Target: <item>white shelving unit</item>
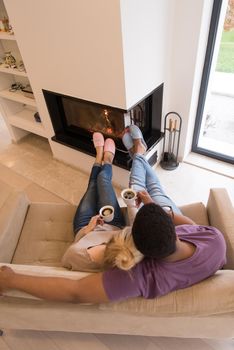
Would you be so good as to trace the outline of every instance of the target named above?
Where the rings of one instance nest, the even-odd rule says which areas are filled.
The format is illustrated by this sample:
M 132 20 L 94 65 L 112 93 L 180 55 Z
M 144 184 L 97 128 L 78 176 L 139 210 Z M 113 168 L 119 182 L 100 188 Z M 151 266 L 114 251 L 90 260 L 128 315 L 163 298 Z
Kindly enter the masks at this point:
M 11 74 L 24 77 L 27 77 L 27 73 L 23 71 L 19 71 L 18 69 L 7 68 L 0 65 L 0 72 L 5 73 Z
M 35 111 L 25 108 L 24 110 L 13 115 L 9 117 L 9 121 L 11 125 L 23 129 L 41 136 L 45 137 L 45 132 L 43 127 L 41 123 L 37 122 L 35 122 L 34 115 Z
M 0 91 L 0 97 L 2 97 L 9 100 L 21 103 L 22 104 L 29 106 L 36 107 L 36 103 L 35 99 L 30 98 L 23 95 L 22 91 L 19 90 L 14 92 L 9 91 L 9 89 L 5 90 Z
M 6 32 L 0 32 L 0 39 L 7 40 L 14 40 L 15 42 L 15 36 L 12 34 L 10 34 Z
M 28 74 L 24 71 L 20 71 L 16 68 L 7 68 L 4 64 L 0 64 L 0 107 L 1 113 L 5 121 L 13 141 L 17 142 L 28 133 L 34 133 L 41 136 L 46 137 L 46 133 L 42 123 L 35 121 L 34 115 L 37 111 L 36 99 L 32 98 L 26 97 L 21 90 L 13 91 L 15 92 L 10 91 L 11 85 L 18 82 L 25 86 L 25 85 L 30 84 Z M 16 60 L 16 64 L 23 60 L 14 35 L 7 32 L 0 31 L 0 57 L 2 60 L 5 56 L 5 52 L 11 51 Z M 4 17 L 9 18 L 3 0 L 0 0 L 0 18 Z

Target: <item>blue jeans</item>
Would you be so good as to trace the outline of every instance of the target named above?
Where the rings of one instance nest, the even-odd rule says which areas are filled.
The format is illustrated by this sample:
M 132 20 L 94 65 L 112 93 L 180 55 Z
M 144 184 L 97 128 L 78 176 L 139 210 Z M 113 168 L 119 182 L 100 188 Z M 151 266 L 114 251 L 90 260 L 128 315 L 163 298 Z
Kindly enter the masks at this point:
M 144 156 L 139 154 L 135 154 L 133 158 L 132 167 L 130 176 L 129 185 L 136 191 L 146 190 L 149 194 L 155 203 L 161 206 L 168 206 L 172 207 L 173 211 L 176 213 L 181 214 L 180 210 L 175 204 L 165 193 L 155 172 L 150 165 Z
M 83 227 L 87 225 L 92 217 L 98 214 L 101 207 L 106 205 L 110 205 L 114 207 L 114 218 L 109 224 L 122 228 L 125 226 L 125 221 L 123 216 L 114 190 L 112 184 L 112 165 L 110 164 L 98 165 L 100 164 L 94 164 L 92 168 L 87 189 L 79 204 L 77 209 L 75 215 L 73 222 L 73 229 L 75 234 Z

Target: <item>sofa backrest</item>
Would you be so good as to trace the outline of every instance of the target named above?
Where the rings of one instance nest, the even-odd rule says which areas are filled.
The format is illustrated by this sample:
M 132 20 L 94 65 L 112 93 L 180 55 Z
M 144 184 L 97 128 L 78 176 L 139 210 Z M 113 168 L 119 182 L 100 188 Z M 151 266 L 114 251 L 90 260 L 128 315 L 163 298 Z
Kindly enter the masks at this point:
M 207 208 L 210 224 L 210 225 L 215 227 L 219 229 L 223 233 L 227 246 L 227 264 L 223 267 L 226 269 L 234 269 L 234 208 L 227 192 L 226 189 L 220 188 L 215 188 L 210 190 L 210 195 L 208 201 Z
M 31 203 L 27 215 L 12 262 L 15 264 L 42 265 L 49 266 L 61 266 L 61 259 L 65 251 L 74 239 L 73 228 L 73 218 L 77 207 L 70 204 L 56 203 L 47 203 Z
M 7 263 L 11 262 L 17 245 L 28 209 L 29 203 L 27 196 L 22 192 L 13 191 L 9 188 L 5 187 L 1 187 L 0 204 L 0 262 Z
M 180 207 L 180 209 L 184 215 L 190 218 L 198 225 L 209 225 L 209 221 L 206 208 L 204 204 L 201 202 L 196 202 L 198 203 L 194 203 L 186 205 Z

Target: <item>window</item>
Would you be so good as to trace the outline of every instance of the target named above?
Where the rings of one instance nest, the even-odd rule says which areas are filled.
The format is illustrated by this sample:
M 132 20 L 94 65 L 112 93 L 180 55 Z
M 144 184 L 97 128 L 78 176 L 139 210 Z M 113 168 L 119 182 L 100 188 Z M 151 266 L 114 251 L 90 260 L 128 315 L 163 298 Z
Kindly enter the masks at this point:
M 192 150 L 195 152 L 221 160 L 234 163 L 234 0 L 225 1 L 219 0 L 214 1 L 206 54 L 201 84 L 197 112 L 193 141 Z

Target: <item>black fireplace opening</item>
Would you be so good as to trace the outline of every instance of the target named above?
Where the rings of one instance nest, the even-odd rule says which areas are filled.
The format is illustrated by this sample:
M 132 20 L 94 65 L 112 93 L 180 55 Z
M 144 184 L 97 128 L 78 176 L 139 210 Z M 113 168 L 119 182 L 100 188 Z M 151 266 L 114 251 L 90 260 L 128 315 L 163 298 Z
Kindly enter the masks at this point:
M 93 145 L 92 136 L 94 132 L 98 131 L 102 133 L 105 138 L 110 137 L 115 141 L 116 147 L 116 154 L 114 160 L 114 164 L 126 169 L 130 169 L 131 165 L 131 159 L 122 142 L 122 137 L 126 127 L 132 124 L 136 125 L 141 129 L 148 148 L 147 153 L 160 141 L 163 136 L 161 129 L 163 90 L 163 83 L 161 85 L 128 110 L 118 108 L 76 98 L 47 90 L 43 90 L 44 96 L 55 133 L 52 140 L 90 155 L 95 155 L 95 150 Z M 157 159 L 157 154 L 154 154 L 148 161 L 153 164 Z

